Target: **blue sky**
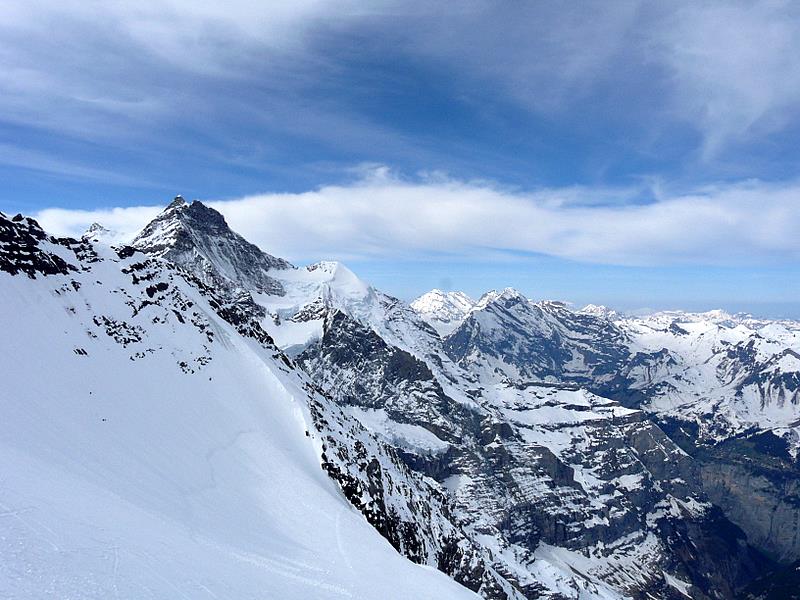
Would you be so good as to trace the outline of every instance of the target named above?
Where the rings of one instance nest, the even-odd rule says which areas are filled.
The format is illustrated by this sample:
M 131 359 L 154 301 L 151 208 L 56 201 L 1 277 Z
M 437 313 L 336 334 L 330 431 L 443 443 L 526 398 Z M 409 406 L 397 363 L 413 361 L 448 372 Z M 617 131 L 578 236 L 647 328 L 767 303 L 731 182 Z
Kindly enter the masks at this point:
M 31 213 L 57 233 L 77 233 L 94 219 L 123 232 L 133 231 L 176 193 L 214 203 L 235 227 L 266 250 L 301 263 L 328 257 L 342 259 L 373 284 L 407 299 L 435 285 L 477 293 L 511 285 L 533 297 L 608 304 L 620 308 L 724 308 L 800 318 L 800 4 L 789 2 L 580 2 L 462 2 L 433 7 L 421 2 L 229 2 L 218 8 L 181 0 L 129 2 L 46 1 L 4 3 L 0 17 L 0 211 Z

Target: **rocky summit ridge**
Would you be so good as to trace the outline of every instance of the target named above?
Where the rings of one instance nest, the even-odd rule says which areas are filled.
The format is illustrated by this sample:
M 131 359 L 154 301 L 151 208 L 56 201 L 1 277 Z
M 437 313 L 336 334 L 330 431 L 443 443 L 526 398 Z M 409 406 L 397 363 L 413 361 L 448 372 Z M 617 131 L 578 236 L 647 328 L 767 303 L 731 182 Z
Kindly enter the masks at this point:
M 209 285 L 232 287 L 270 293 L 281 293 L 280 284 L 267 273 L 272 270 L 281 270 L 294 268 L 288 262 L 265 253 L 229 228 L 223 216 L 217 211 L 197 201 L 188 204 L 181 196 L 177 196 L 166 209 L 137 234 L 132 241 L 131 245 L 153 256 L 161 257 L 192 272 Z

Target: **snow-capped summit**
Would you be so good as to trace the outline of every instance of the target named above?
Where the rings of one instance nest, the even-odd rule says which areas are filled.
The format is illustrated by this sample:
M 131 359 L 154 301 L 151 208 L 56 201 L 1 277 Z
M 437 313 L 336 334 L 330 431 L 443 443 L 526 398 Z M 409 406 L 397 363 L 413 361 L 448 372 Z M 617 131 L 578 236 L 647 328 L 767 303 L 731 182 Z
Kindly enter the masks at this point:
M 527 303 L 531 301 L 526 296 L 514 288 L 507 287 L 500 291 L 496 290 L 491 290 L 483 294 L 473 306 L 473 310 L 480 310 L 485 308 L 491 304 L 498 301 L 514 303 L 522 302 Z
M 271 311 L 277 311 L 285 315 L 298 310 L 304 305 L 317 300 L 323 301 L 331 307 L 342 309 L 370 306 L 375 300 L 375 290 L 357 276 L 342 263 L 334 261 L 321 261 L 304 267 L 271 272 L 284 291 L 280 294 L 256 294 L 257 301 Z
M 279 347 L 291 353 L 298 351 L 321 335 L 324 317 L 331 310 L 342 311 L 367 324 L 379 327 L 385 317 L 380 305 L 380 294 L 357 276 L 342 263 L 335 261 L 322 261 L 303 267 L 270 271 L 271 275 L 280 291 L 257 291 L 253 295 L 254 300 L 268 315 L 262 322 Z
M 167 210 L 183 206 L 187 204 L 187 203 L 181 194 L 177 194 L 171 203 L 167 206 Z
M 292 269 L 292 265 L 285 260 L 269 255 L 231 230 L 220 213 L 198 201 L 187 203 L 181 196 L 177 196 L 164 211 L 146 226 L 132 241 L 133 246 L 151 255 L 164 258 L 191 271 L 208 285 L 239 288 L 275 294 L 283 293 L 280 284 L 270 275 L 270 271 Z
M 501 295 L 499 291 L 491 290 L 486 292 L 479 298 L 475 304 L 474 309 L 478 310 L 484 308 Z
M 619 318 L 620 314 L 615 310 L 603 305 L 591 304 L 591 302 L 578 311 L 583 314 L 591 315 L 600 318 L 604 318 L 612 321 Z
M 474 300 L 464 293 L 459 291 L 447 292 L 437 289 L 433 289 L 419 297 L 411 303 L 411 307 L 425 319 L 430 325 L 434 327 L 441 336 L 445 336 L 454 330 L 463 320 L 476 304 Z
M 311 282 L 327 285 L 330 290 L 334 290 L 337 296 L 358 299 L 364 298 L 369 295 L 371 287 L 362 280 L 352 271 L 342 263 L 337 261 L 321 261 L 307 266 L 305 270 L 309 275 L 306 279 Z
M 528 298 L 523 294 L 516 289 L 512 287 L 506 287 L 497 295 L 495 299 L 498 299 L 514 301 L 523 301 L 527 302 Z
M 99 223 L 93 222 L 82 235 L 81 238 L 84 241 L 89 241 L 95 243 L 103 243 L 108 245 L 122 241 L 122 238 L 119 233 L 109 229 Z

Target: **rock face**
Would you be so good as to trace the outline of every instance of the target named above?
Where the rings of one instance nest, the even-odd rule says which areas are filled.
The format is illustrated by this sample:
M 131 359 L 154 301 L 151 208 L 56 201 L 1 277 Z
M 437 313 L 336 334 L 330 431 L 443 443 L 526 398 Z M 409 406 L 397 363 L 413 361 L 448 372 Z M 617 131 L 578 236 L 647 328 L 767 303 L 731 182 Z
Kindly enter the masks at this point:
M 643 318 L 624 318 L 597 307 L 575 312 L 556 302 L 533 303 L 512 290 L 493 294 L 470 313 L 444 341 L 447 354 L 460 365 L 493 381 L 545 381 L 575 384 L 644 411 L 659 422 L 669 425 L 668 432 L 701 463 L 703 489 L 747 535 L 750 542 L 763 552 L 783 562 L 796 560 L 799 512 L 795 498 L 797 487 L 797 453 L 800 437 L 800 361 L 796 359 L 800 345 L 800 323 L 759 321 L 745 316 L 732 316 L 720 311 L 704 314 L 662 313 Z M 775 456 L 764 453 L 765 444 L 751 441 L 769 435 L 780 452 L 780 465 Z
M 132 241 L 133 246 L 153 256 L 164 258 L 201 278 L 207 285 L 239 288 L 273 294 L 280 294 L 282 289 L 279 283 L 267 273 L 271 270 L 292 269 L 291 263 L 265 253 L 231 230 L 220 213 L 196 201 L 190 204 L 179 196 L 161 214 L 144 228 Z
M 13 275 L 22 273 L 33 279 L 38 275 L 65 275 L 78 269 L 62 257 L 60 252 L 54 251 L 59 246 L 59 239 L 46 235 L 35 220 L 18 215 L 10 219 L 0 213 L 0 243 L 2 247 L 0 254 L 0 270 Z M 68 250 L 75 250 L 87 253 L 91 251 L 89 245 L 81 245 L 77 240 L 63 240 Z M 54 250 L 49 252 L 42 246 L 48 246 Z
M 702 447 L 694 454 L 700 465 L 704 488 L 713 502 L 720 507 L 730 520 L 743 529 L 751 543 L 777 562 L 784 564 L 795 561 L 800 554 L 800 467 L 791 459 L 784 440 L 768 431 L 729 439 L 712 447 Z
M 729 519 L 743 528 L 752 544 L 779 562 L 784 563 L 797 556 L 800 543 L 800 528 L 797 523 L 800 494 L 800 483 L 796 469 L 781 471 L 737 465 L 732 461 L 708 460 L 703 462 L 702 473 L 704 486 L 713 502 L 720 506 Z
M 800 492 L 800 470 L 786 439 L 778 436 L 771 431 L 750 430 L 715 444 L 705 443 L 695 422 L 660 416 L 660 423 L 695 459 L 700 469 L 704 489 L 714 503 L 722 509 L 728 518 L 745 532 L 749 541 L 767 556 L 784 565 L 793 562 L 798 555 Z
M 800 561 L 793 563 L 768 572 L 747 587 L 741 597 L 750 600 L 793 600 L 797 598 L 800 587 Z
M 323 336 L 296 359 L 344 407 L 396 448 L 409 466 L 437 480 L 450 495 L 454 513 L 468 532 L 494 550 L 494 567 L 528 597 L 569 594 L 584 586 L 595 594 L 668 594 L 662 570 L 694 586 L 695 597 L 733 597 L 736 589 L 757 575 L 764 564 L 748 547 L 743 535 L 712 507 L 702 492 L 696 463 L 641 413 L 575 388 L 532 384 L 518 389 L 500 385 L 475 395 L 475 403 L 461 404 L 447 395 L 432 369 L 406 351 L 388 345 L 372 330 L 337 311 L 325 321 Z M 543 585 L 547 573 L 558 564 L 542 548 L 560 548 L 572 570 L 559 574 L 559 584 Z M 591 556 L 591 566 L 580 563 L 583 552 Z

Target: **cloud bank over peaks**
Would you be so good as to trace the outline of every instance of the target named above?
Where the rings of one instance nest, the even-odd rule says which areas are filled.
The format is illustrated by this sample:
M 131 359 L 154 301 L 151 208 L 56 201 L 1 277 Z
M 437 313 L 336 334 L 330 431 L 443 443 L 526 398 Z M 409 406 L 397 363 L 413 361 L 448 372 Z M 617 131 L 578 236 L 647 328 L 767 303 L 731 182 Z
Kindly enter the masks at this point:
M 599 189 L 580 187 L 518 191 L 484 181 L 457 180 L 436 172 L 406 179 L 383 166 L 371 165 L 348 185 L 328 185 L 300 193 L 268 193 L 233 199 L 204 201 L 224 214 L 231 227 L 268 252 L 299 262 L 328 258 L 414 260 L 429 257 L 487 260 L 533 253 L 588 263 L 635 266 L 726 266 L 790 264 L 800 260 L 799 182 L 767 183 L 755 180 L 706 186 L 696 190 L 673 194 L 641 188 Z M 130 237 L 160 211 L 162 206 L 137 206 L 97 210 L 43 209 L 36 216 L 45 228 L 59 234 L 79 235 L 94 221 Z

